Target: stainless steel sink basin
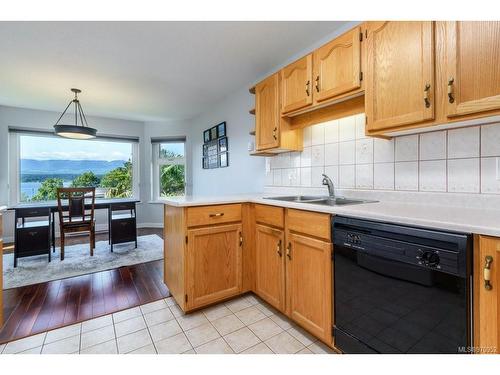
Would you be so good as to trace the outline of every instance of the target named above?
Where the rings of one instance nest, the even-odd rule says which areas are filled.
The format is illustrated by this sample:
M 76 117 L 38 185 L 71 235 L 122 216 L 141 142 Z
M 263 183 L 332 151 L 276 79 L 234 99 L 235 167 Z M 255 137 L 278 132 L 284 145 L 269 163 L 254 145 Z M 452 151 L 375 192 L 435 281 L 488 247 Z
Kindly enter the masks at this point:
M 368 203 L 373 203 L 378 201 L 371 200 L 349 199 L 350 198 L 340 197 L 333 198 L 322 196 L 281 196 L 279 197 L 269 197 L 264 199 L 270 199 L 283 201 L 303 203 L 323 205 L 330 206 L 335 206 L 350 205 Z

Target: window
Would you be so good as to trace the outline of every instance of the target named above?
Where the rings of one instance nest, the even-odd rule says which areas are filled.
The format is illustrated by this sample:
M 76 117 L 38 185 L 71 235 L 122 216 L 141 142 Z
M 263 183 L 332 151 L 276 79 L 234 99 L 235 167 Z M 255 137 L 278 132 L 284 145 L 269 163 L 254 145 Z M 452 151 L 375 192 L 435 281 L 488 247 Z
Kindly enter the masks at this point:
M 22 202 L 47 201 L 56 199 L 56 191 L 58 187 L 96 187 L 96 198 L 124 198 L 138 196 L 138 190 L 136 181 L 137 171 L 136 166 L 137 142 L 126 140 L 99 138 L 92 140 L 79 140 L 62 138 L 50 134 L 18 132 L 11 132 L 11 157 L 16 162 L 10 163 L 13 167 L 10 174 L 11 178 L 11 201 Z
M 185 195 L 186 168 L 185 145 L 185 139 L 177 139 L 173 140 L 163 140 L 153 141 L 153 193 L 156 199 L 163 197 L 176 196 L 181 196 Z

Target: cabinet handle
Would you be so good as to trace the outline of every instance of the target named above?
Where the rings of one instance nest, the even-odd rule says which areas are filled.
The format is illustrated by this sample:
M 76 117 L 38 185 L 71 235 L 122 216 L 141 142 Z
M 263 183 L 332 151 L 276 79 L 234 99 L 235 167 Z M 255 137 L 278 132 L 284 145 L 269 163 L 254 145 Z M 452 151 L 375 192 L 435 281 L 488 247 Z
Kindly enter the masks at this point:
M 306 92 L 307 96 L 310 96 L 310 80 L 308 80 L 306 84 Z
M 431 104 L 429 97 L 429 92 L 431 87 L 430 84 L 426 84 L 424 90 L 424 99 L 425 107 L 428 108 L 432 105 Z
M 242 247 L 243 242 L 243 238 L 241 232 L 239 234 L 239 246 Z
M 273 130 L 273 137 L 276 141 L 277 139 L 277 128 L 276 126 Z
M 277 254 L 280 256 L 278 257 L 282 257 L 282 249 L 281 251 L 282 242 L 280 239 L 277 245 Z
M 315 80 L 315 85 L 316 91 L 319 93 L 320 92 L 319 81 L 320 78 L 319 75 L 318 75 Z
M 209 214 L 209 217 L 220 217 L 224 216 L 224 213 L 217 213 L 213 214 Z
M 455 99 L 454 100 L 453 92 L 454 78 L 452 77 L 453 78 L 449 78 L 447 87 L 447 91 L 448 99 L 449 103 L 454 103 Z
M 286 255 L 289 260 L 291 260 L 292 259 L 291 254 L 292 247 L 291 242 L 289 242 L 287 248 Z
M 484 285 L 486 290 L 492 290 L 491 279 L 491 264 L 493 261 L 493 257 L 491 256 L 486 256 L 485 259 L 485 264 L 483 272 L 484 281 Z

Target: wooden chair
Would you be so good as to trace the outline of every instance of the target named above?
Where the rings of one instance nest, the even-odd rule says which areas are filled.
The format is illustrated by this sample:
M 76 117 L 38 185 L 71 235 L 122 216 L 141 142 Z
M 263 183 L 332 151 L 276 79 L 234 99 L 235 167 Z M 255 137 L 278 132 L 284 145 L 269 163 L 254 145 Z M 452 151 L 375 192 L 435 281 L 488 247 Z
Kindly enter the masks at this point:
M 90 240 L 90 255 L 93 256 L 95 245 L 95 225 L 94 216 L 95 194 L 95 188 L 57 188 L 57 196 L 59 217 L 61 245 L 61 260 L 64 260 L 65 238 L 65 233 L 89 232 Z

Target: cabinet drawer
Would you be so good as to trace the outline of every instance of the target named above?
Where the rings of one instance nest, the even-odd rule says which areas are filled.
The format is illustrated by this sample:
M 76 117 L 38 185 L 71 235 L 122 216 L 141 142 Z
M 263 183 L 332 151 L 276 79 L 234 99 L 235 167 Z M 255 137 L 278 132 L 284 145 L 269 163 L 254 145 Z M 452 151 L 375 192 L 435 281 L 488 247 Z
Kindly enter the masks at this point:
M 329 242 L 331 239 L 331 218 L 330 214 L 291 209 L 287 209 L 287 218 L 288 230 L 328 240 Z
M 187 210 L 187 226 L 189 227 L 198 226 L 241 221 L 242 214 L 241 213 L 241 204 L 229 204 L 225 205 L 216 205 L 196 207 L 189 207 Z
M 256 222 L 262 223 L 280 228 L 283 228 L 284 224 L 284 209 L 280 207 L 271 206 L 259 204 L 255 206 L 255 210 Z

